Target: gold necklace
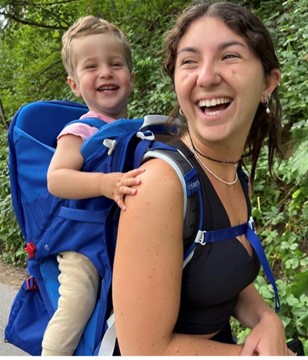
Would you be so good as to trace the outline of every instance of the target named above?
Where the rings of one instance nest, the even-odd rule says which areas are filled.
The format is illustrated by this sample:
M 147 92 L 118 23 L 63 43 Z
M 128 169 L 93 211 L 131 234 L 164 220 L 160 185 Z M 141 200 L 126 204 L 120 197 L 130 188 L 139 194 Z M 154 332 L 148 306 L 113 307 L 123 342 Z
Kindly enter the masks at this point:
M 238 175 L 236 171 L 235 176 L 235 177 L 233 181 L 229 182 L 222 179 L 211 170 L 202 160 L 198 154 L 194 149 L 194 146 L 191 138 L 186 134 L 186 138 L 190 140 L 190 141 L 188 144 L 188 145 L 190 149 L 193 153 L 196 158 L 204 169 L 206 170 L 214 177 L 219 181 L 224 184 L 230 186 L 234 185 L 238 180 Z

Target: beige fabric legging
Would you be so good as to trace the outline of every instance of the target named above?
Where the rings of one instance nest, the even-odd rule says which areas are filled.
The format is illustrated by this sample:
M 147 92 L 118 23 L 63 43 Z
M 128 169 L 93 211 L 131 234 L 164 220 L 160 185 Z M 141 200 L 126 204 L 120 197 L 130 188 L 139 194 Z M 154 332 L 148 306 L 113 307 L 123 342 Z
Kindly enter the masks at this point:
M 42 356 L 69 356 L 73 354 L 78 344 L 87 322 L 92 313 L 96 302 L 99 283 L 99 275 L 95 267 L 86 256 L 75 252 L 64 252 L 57 256 L 60 271 L 59 280 L 60 284 L 59 291 L 60 295 L 58 303 L 58 308 L 54 314 L 47 327 L 43 338 L 42 347 L 43 347 Z

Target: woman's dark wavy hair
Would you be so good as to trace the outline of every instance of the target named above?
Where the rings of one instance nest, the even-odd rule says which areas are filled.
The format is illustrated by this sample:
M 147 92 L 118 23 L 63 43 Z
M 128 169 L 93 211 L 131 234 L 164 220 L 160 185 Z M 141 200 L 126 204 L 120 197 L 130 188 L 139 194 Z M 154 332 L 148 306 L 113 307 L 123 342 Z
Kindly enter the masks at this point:
M 245 39 L 248 46 L 260 60 L 262 64 L 265 76 L 269 75 L 273 69 L 279 69 L 279 62 L 277 58 L 271 37 L 267 29 L 259 19 L 247 9 L 238 4 L 228 2 L 206 3 L 203 2 L 187 8 L 178 19 L 174 27 L 165 34 L 163 54 L 164 54 L 163 66 L 165 71 L 171 78 L 174 83 L 174 76 L 177 53 L 177 49 L 179 42 L 192 23 L 198 19 L 205 16 L 221 19 L 231 30 Z M 280 100 L 276 86 L 269 103 L 270 113 L 266 114 L 266 107 L 260 102 L 246 142 L 244 157 L 251 158 L 251 181 L 252 183 L 255 175 L 257 161 L 262 147 L 266 137 L 268 137 L 268 163 L 270 174 L 273 175 L 273 160 L 275 153 L 280 159 L 283 155 L 280 147 L 282 126 L 281 119 L 282 114 Z M 174 109 L 171 115 L 176 117 L 179 113 L 179 104 Z

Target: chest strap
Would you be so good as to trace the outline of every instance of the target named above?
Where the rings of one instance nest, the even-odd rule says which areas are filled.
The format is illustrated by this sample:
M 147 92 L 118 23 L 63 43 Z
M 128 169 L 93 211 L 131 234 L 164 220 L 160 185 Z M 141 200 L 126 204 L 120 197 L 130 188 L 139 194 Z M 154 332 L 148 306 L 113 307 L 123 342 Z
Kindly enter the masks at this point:
M 217 242 L 228 240 L 236 237 L 240 235 L 245 235 L 251 245 L 255 251 L 261 263 L 264 270 L 265 274 L 273 289 L 275 297 L 275 308 L 276 312 L 280 312 L 280 302 L 278 294 L 278 291 L 273 274 L 269 265 L 266 255 L 262 246 L 260 240 L 255 231 L 254 222 L 252 216 L 247 223 L 228 228 L 210 231 L 199 230 L 195 239 L 194 243 L 190 249 L 190 253 L 186 259 L 187 262 L 192 258 L 196 244 L 204 245 Z

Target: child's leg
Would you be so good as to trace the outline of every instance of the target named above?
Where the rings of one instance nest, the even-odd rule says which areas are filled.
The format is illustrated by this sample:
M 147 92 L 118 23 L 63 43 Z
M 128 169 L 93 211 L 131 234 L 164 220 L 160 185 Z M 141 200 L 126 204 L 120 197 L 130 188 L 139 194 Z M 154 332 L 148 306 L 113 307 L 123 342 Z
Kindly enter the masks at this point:
M 42 344 L 43 349 L 42 356 L 53 356 L 73 355 L 88 320 L 91 315 L 97 300 L 97 294 L 99 282 L 99 276 L 97 270 L 87 257 L 81 254 L 74 252 L 63 252 L 58 257 L 60 276 L 59 274 L 60 289 L 59 287 L 60 296 L 58 304 L 58 308 L 47 326 L 44 336 Z

